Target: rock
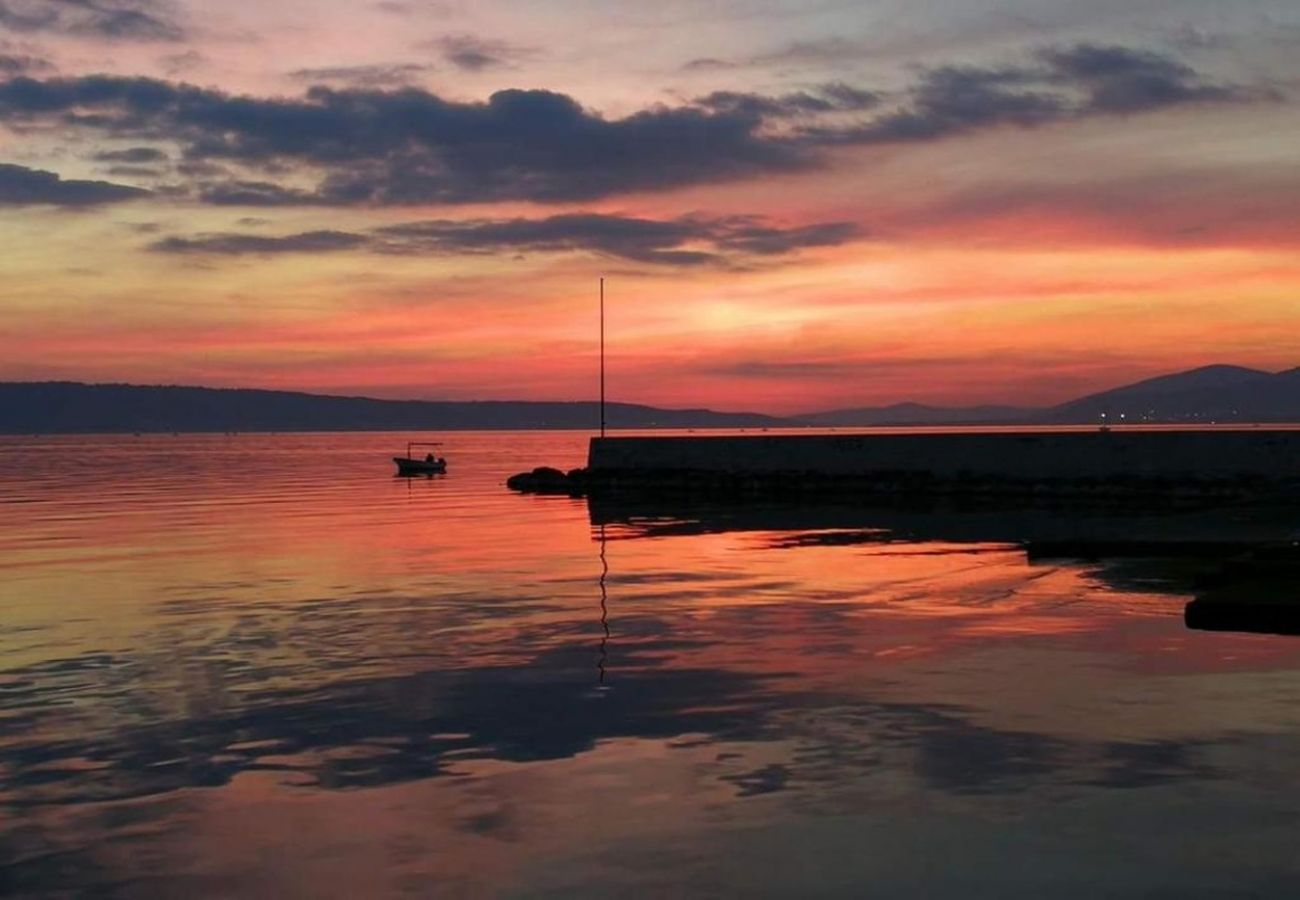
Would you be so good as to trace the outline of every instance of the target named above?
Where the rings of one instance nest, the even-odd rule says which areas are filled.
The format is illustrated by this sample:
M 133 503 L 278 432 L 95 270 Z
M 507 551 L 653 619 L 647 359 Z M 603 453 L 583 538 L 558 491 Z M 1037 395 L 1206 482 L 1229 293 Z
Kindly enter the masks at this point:
M 576 469 L 566 473 L 555 468 L 542 466 L 525 473 L 520 473 L 510 477 L 506 482 L 507 488 L 525 493 L 558 494 L 577 496 L 582 493 L 583 482 L 581 476 L 586 474 L 584 469 Z

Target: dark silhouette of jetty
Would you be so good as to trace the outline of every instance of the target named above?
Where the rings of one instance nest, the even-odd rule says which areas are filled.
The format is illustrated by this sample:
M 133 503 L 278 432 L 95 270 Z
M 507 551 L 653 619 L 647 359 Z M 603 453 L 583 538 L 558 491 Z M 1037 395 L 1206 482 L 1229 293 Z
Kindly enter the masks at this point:
M 1161 506 L 1222 504 L 1295 497 L 1300 489 L 1300 429 L 1260 429 L 1193 431 L 1094 430 L 1086 432 L 1033 431 L 928 433 L 901 432 L 861 435 L 648 436 L 592 438 L 586 467 L 567 473 L 545 468 L 514 476 L 506 484 L 520 491 L 601 496 L 645 494 L 734 498 L 822 497 L 845 496 L 864 498 L 954 497 L 998 502 L 1012 500 L 1131 503 Z

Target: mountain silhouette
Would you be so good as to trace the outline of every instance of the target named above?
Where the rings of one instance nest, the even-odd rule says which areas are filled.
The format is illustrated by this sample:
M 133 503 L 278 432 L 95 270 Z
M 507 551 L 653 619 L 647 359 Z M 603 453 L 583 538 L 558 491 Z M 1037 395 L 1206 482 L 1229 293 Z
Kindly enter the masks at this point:
M 94 433 L 98 432 L 527 429 L 592 429 L 600 423 L 599 405 L 594 402 L 384 400 L 268 390 L 59 382 L 0 382 L 0 433 Z M 1009 406 L 936 407 L 917 403 L 839 409 L 787 417 L 697 409 L 665 409 L 637 404 L 609 403 L 605 415 L 611 428 L 711 428 L 852 427 L 890 425 L 1205 423 L 1220 422 L 1300 423 L 1300 367 L 1276 373 L 1229 365 L 1213 365 L 1153 378 L 1095 393 L 1044 410 Z
M 600 424 L 599 406 L 596 402 L 452 401 L 385 400 L 250 389 L 217 389 L 197 387 L 48 382 L 40 383 L 0 383 L 0 433 L 66 433 L 196 431 L 282 431 L 488 429 L 587 429 Z M 704 409 L 669 410 L 633 404 L 609 403 L 605 414 L 610 428 L 764 427 L 784 424 L 784 420 L 758 414 L 717 412 Z
M 1145 422 L 1185 423 L 1208 422 L 1300 422 L 1300 368 L 1274 373 L 1230 365 L 1211 365 L 1184 372 L 1152 378 L 1077 399 L 1046 410 L 1034 417 L 1034 421 L 1046 423 Z

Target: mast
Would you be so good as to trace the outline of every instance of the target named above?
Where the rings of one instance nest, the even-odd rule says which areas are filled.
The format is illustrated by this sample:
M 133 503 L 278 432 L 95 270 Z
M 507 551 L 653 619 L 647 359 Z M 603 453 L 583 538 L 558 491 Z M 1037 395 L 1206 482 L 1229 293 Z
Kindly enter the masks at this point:
M 604 277 L 600 277 L 599 281 L 600 289 L 600 436 L 604 439 L 606 428 L 605 393 L 605 330 L 604 307 Z

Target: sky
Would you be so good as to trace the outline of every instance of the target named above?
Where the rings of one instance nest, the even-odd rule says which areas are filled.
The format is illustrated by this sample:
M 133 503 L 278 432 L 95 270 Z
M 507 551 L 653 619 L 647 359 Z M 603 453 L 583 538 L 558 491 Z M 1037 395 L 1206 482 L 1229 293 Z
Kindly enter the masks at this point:
M 1295 0 L 712 0 L 513 0 L 227 0 L 0 0 L 0 380 L 66 380 L 269 388 L 421 399 L 592 399 L 597 392 L 598 278 L 605 277 L 609 398 L 621 401 L 780 413 L 895 403 L 1046 405 L 1148 376 L 1219 362 L 1279 371 L 1300 364 L 1300 13 Z

